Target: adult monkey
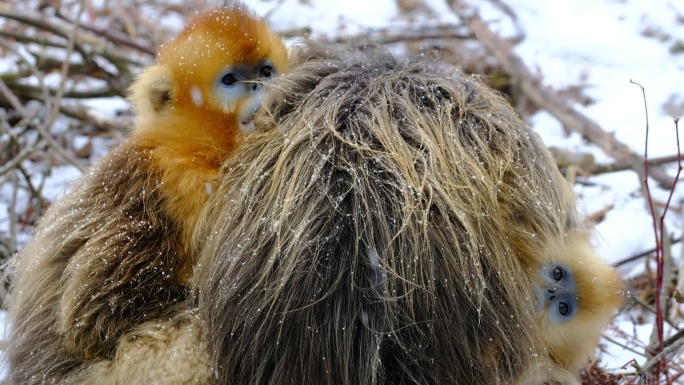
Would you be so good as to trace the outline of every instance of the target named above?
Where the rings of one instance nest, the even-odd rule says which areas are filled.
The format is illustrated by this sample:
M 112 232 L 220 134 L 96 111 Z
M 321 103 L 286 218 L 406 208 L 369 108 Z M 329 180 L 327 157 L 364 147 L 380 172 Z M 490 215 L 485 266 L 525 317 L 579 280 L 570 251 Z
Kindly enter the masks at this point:
M 555 363 L 544 346 L 534 287 L 540 273 L 550 262 L 550 253 L 563 253 L 567 234 L 580 231 L 571 190 L 563 180 L 541 140 L 519 119 L 503 97 L 451 68 L 424 61 L 402 63 L 380 49 L 341 53 L 308 47 L 305 59 L 279 82 L 264 113 L 257 117 L 257 132 L 224 164 L 222 185 L 213 196 L 197 236 L 202 248 L 195 277 L 200 317 L 204 321 L 217 384 L 510 384 L 576 384 L 578 379 Z

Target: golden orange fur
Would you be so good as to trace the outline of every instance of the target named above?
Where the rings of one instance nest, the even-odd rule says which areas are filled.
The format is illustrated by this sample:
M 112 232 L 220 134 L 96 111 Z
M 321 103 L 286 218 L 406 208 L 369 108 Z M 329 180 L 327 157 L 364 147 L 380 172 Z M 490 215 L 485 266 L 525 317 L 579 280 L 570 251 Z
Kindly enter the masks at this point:
M 15 299 L 10 310 L 12 329 L 8 352 L 11 380 L 18 384 L 70 383 L 92 362 L 114 358 L 121 338 L 147 322 L 165 323 L 174 317 L 187 299 L 194 261 L 191 237 L 200 211 L 216 186 L 219 166 L 240 141 L 240 128 L 258 106 L 261 78 L 249 77 L 256 73 L 269 77 L 287 69 L 287 52 L 282 40 L 269 29 L 264 21 L 239 4 L 203 12 L 191 20 L 178 37 L 161 49 L 156 65 L 147 69 L 131 87 L 131 98 L 138 120 L 129 138 L 71 186 L 72 191 L 50 208 L 38 227 L 35 241 L 16 256 Z M 245 89 L 245 96 L 239 91 L 226 92 L 220 73 L 232 75 L 232 71 L 239 75 L 240 82 L 229 82 Z
M 546 321 L 549 308 L 543 308 L 540 315 L 546 345 L 553 360 L 576 375 L 579 370 L 594 355 L 601 333 L 623 303 L 624 297 L 624 288 L 617 271 L 596 254 L 591 245 L 586 232 L 579 229 L 574 229 L 569 233 L 560 249 L 550 254 L 548 260 L 554 263 L 562 263 L 573 273 L 577 288 L 578 312 L 570 321 L 560 324 Z
M 154 165 L 163 170 L 164 196 L 168 203 L 167 212 L 184 225 L 184 239 L 187 246 L 198 215 L 210 192 L 215 188 L 218 168 L 239 139 L 239 123 L 237 113 L 247 101 L 243 99 L 227 106 L 212 87 L 217 74 L 228 65 L 248 65 L 268 60 L 282 73 L 287 69 L 287 52 L 282 40 L 269 29 L 264 22 L 243 6 L 230 8 L 221 8 L 202 13 L 192 19 L 176 38 L 163 46 L 158 55 L 156 66 L 151 67 L 132 85 L 130 99 L 135 107 L 138 124 L 131 138 L 143 148 L 153 149 Z M 192 271 L 188 270 L 183 273 L 187 280 Z

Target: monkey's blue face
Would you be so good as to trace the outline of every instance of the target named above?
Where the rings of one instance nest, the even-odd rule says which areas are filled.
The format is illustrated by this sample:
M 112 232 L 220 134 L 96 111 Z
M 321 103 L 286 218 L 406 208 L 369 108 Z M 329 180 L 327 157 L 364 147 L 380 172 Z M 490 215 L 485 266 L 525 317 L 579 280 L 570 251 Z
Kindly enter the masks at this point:
M 271 62 L 267 60 L 251 66 L 247 65 L 238 65 L 227 67 L 219 73 L 214 82 L 213 88 L 217 96 L 217 101 L 221 109 L 227 113 L 236 113 L 239 125 L 242 130 L 249 131 L 253 128 L 252 120 L 261 103 L 264 93 L 263 84 L 270 80 L 278 74 L 278 70 Z
M 578 296 L 576 282 L 573 273 L 565 266 L 561 264 L 553 263 L 543 266 L 540 270 L 540 281 L 539 285 L 535 287 L 538 305 L 538 311 L 542 311 L 546 309 L 548 320 L 553 323 L 562 323 L 567 322 L 574 318 L 577 314 L 578 308 Z

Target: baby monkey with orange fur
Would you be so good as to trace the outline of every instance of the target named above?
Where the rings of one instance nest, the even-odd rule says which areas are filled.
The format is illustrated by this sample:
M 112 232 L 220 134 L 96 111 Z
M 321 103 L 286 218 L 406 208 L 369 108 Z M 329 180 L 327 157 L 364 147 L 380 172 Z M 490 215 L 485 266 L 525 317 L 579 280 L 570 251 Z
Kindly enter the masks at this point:
M 516 385 L 576 385 L 580 384 L 578 376 L 581 368 L 593 357 L 602 332 L 624 301 L 624 288 L 617 271 L 596 254 L 589 241 L 589 233 L 577 225 L 572 225 L 565 237 L 550 243 L 548 247 L 541 250 L 530 263 L 532 279 L 537 301 L 537 314 L 542 338 L 551 361 L 565 371 L 559 371 L 552 365 L 541 366 L 528 372 Z
M 252 116 L 261 103 L 264 82 L 287 69 L 287 51 L 281 39 L 258 17 L 240 4 L 201 13 L 192 19 L 176 38 L 161 48 L 155 65 L 147 69 L 132 86 L 130 99 L 137 114 L 137 125 L 127 140 L 105 157 L 83 177 L 71 186 L 72 191 L 50 208 L 38 228 L 35 241 L 16 257 L 15 300 L 11 308 L 12 330 L 8 355 L 13 383 L 29 384 L 49 382 L 65 382 L 87 362 L 113 358 L 119 338 L 145 321 L 166 319 L 176 312 L 175 306 L 187 299 L 194 262 L 191 238 L 201 209 L 216 186 L 219 166 L 239 143 L 242 131 L 250 131 Z

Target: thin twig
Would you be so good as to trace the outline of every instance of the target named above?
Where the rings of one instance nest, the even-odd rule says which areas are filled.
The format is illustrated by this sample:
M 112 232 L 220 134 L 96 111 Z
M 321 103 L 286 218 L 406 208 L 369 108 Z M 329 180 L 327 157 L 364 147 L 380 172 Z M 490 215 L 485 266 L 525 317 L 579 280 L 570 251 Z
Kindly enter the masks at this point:
M 86 25 L 80 24 L 78 16 L 75 22 L 59 12 L 57 12 L 56 16 L 69 23 L 74 24 L 76 29 L 82 29 L 102 37 L 115 44 L 132 48 L 153 57 L 155 56 L 155 50 L 140 44 L 130 39 L 126 36 L 111 30 L 99 29 Z
M 67 91 L 63 89 L 62 92 L 62 98 L 77 99 L 82 99 L 99 98 L 115 96 L 123 96 L 123 93 L 111 88 L 102 88 L 100 89 L 94 89 L 86 91 L 71 90 Z M 12 87 L 19 95 L 44 102 L 39 95 L 42 90 L 33 86 L 24 84 L 13 84 Z M 48 88 L 48 93 L 53 96 L 57 96 L 59 92 L 60 88 Z
M 21 150 L 17 155 L 0 167 L 0 175 L 5 175 L 10 171 L 18 166 L 22 161 L 30 156 L 35 150 L 37 146 L 24 146 Z
M 43 125 L 37 125 L 37 129 L 53 148 L 60 155 L 68 162 L 72 164 L 76 167 L 83 173 L 86 169 L 75 158 L 53 139 L 47 130 L 54 124 L 60 113 L 59 109 L 63 95 L 70 63 L 69 58 L 75 47 L 78 28 L 74 26 L 68 42 L 67 50 L 61 71 L 61 76 L 60 83 L 50 109 L 49 114 Z M 84 0 L 79 0 L 79 8 L 76 19 L 78 23 L 85 8 Z
M 268 11 L 265 13 L 264 18 L 264 19 L 269 20 L 273 13 L 274 13 L 281 7 L 284 2 L 284 0 L 278 0 L 276 4 Z
M 65 49 L 67 45 L 52 41 L 46 38 L 34 37 L 27 36 L 24 34 L 15 33 L 8 31 L 0 31 L 0 36 L 9 38 L 18 42 L 25 43 L 33 43 L 38 44 L 43 46 L 47 46 L 57 48 Z
M 64 93 L 67 76 L 71 63 L 69 59 L 75 47 L 78 30 L 78 24 L 85 8 L 84 0 L 79 0 L 79 8 L 76 19 L 76 24 L 71 32 L 67 46 L 65 58 L 62 63 L 62 67 L 60 73 L 61 77 L 59 86 L 56 91 L 55 98 L 50 115 L 44 124 L 46 128 L 51 127 L 54 122 L 57 118 L 59 114 L 59 107 Z
M 417 28 L 413 26 L 402 28 L 396 28 L 398 27 L 373 29 L 361 34 L 350 36 L 336 36 L 326 41 L 332 44 L 345 44 L 360 45 L 371 44 L 382 45 L 408 41 L 415 41 L 435 39 L 460 39 L 464 40 L 474 38 L 474 35 L 461 27 L 450 25 L 444 25 L 442 26 L 428 26 Z
M 130 120 L 119 118 L 110 118 L 99 113 L 93 109 L 81 104 L 75 104 L 73 105 L 63 105 L 61 109 L 62 113 L 68 116 L 79 120 L 83 122 L 91 122 L 97 127 L 108 131 L 127 132 L 130 128 L 132 119 Z
M 648 303 L 638 297 L 633 297 L 634 301 L 647 310 L 654 314 L 656 314 L 656 308 L 652 306 Z M 678 331 L 681 329 L 676 323 L 669 319 L 665 318 L 664 321 L 668 323 L 669 326 Z
M 0 46 L 16 55 L 29 69 L 32 75 L 35 76 L 39 84 L 43 98 L 43 101 L 48 107 L 50 102 L 49 99 L 49 93 L 45 84 L 43 77 L 41 73 L 34 64 L 32 58 L 26 55 L 25 51 L 16 49 L 12 44 L 10 44 L 3 39 L 0 39 Z
M 29 58 L 24 55 L 24 53 L 7 43 L 2 39 L 0 39 L 0 46 L 17 55 L 29 68 L 31 72 L 36 78 L 40 84 L 40 88 L 45 106 L 48 111 L 53 111 L 53 106 L 60 106 L 55 101 L 50 99 L 50 93 L 46 86 L 42 75 Z M 78 168 L 81 172 L 85 171 L 84 167 L 48 133 L 47 128 L 53 124 L 57 117 L 59 110 L 56 115 L 49 113 L 48 120 L 43 124 L 38 124 L 34 126 L 40 134 L 48 143 L 64 160 Z M 65 61 L 66 71 L 68 71 L 68 61 Z M 64 84 L 64 76 L 61 83 Z
M 676 333 L 664 341 L 664 344 L 666 347 L 671 345 L 675 343 L 677 341 L 683 338 L 684 338 L 684 329 L 682 330 L 680 330 Z
M 607 173 L 623 171 L 632 169 L 632 166 L 630 164 L 620 163 L 611 163 L 613 164 L 596 165 L 587 169 L 592 175 L 604 174 Z M 655 158 L 649 158 L 648 161 L 649 166 L 660 165 L 677 162 L 679 156 L 677 154 Z
M 666 347 L 647 362 L 641 367 L 644 369 L 644 374 L 641 375 L 637 384 L 640 385 L 645 381 L 647 373 L 650 373 L 659 362 L 664 359 L 671 354 L 675 352 L 683 346 L 684 346 L 684 339 L 678 339 L 669 346 Z
M 603 334 L 602 338 L 618 346 L 622 347 L 622 348 L 631 352 L 638 355 L 645 357 L 645 353 L 638 351 L 638 350 L 620 342 L 608 336 L 604 335 Z
M 8 208 L 9 222 L 9 234 L 8 247 L 11 251 L 13 253 L 17 251 L 17 227 L 18 221 L 17 214 L 15 211 L 17 206 L 18 192 L 18 178 L 16 173 L 10 174 L 10 178 L 12 185 L 12 194 L 10 204 Z
M 30 193 L 36 200 L 36 207 L 42 208 L 45 200 L 42 195 L 42 192 L 44 185 L 45 178 L 42 179 L 41 183 L 37 189 L 31 180 L 31 177 L 27 171 L 20 165 L 17 168 L 23 176 L 26 183 L 27 188 Z
M 647 102 L 644 87 L 630 79 L 631 83 L 640 87 L 642 92 L 646 121 L 643 170 L 644 170 L 641 180 L 643 186 L 645 190 L 647 202 L 650 210 L 656 247 L 655 253 L 656 267 L 656 293 L 655 297 L 656 319 L 656 330 L 658 347 L 657 351 L 661 352 L 663 348 L 664 336 L 664 311 L 661 297 L 663 280 L 663 257 L 662 228 L 658 229 L 657 219 L 659 215 L 654 206 L 647 177 L 649 164 L 647 160 L 648 156 L 649 131 L 650 129 Z
M 0 79 L 0 92 L 7 100 L 10 104 L 19 114 L 21 116 L 25 118 L 29 116 L 21 103 L 11 90 L 10 90 L 2 79 Z
M 36 14 L 32 14 L 30 15 L 24 11 L 22 12 L 9 12 L 0 10 L 0 17 L 11 19 L 37 28 L 49 32 L 71 41 L 72 38 L 68 32 L 60 26 L 57 25 L 46 20 L 42 15 Z M 72 50 L 76 50 L 85 59 L 87 58 L 87 54 L 81 45 L 74 40 Z M 78 2 L 82 4 L 82 1 Z M 71 35 L 74 36 L 73 32 Z
M 617 262 L 613 263 L 613 267 L 618 267 L 645 257 L 650 254 L 655 252 L 657 248 L 652 248 L 647 250 L 626 258 Z M 674 238 L 670 240 L 670 244 L 675 244 L 681 242 L 683 238 L 679 237 L 680 238 Z

